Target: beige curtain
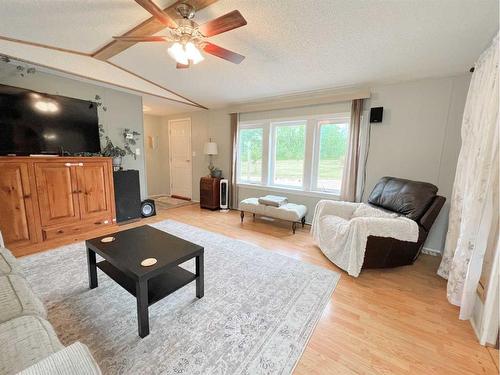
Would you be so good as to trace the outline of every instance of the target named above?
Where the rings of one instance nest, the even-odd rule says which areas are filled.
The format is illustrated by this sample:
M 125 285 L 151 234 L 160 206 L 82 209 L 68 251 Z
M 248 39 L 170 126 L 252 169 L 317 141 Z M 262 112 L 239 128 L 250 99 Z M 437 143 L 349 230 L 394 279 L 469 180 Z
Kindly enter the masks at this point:
M 344 168 L 342 180 L 340 196 L 341 200 L 354 202 L 356 199 L 356 193 L 359 159 L 359 153 L 360 149 L 359 145 L 361 116 L 363 108 L 363 99 L 357 99 L 352 101 L 351 110 L 351 117 L 349 135 L 349 149 Z
M 229 204 L 230 209 L 238 209 L 238 193 L 236 183 L 237 170 L 236 172 L 237 164 L 237 152 L 238 150 L 237 139 L 238 113 L 231 113 L 230 116 L 231 147 L 230 151 L 231 159 L 231 170 L 229 178 L 230 187 Z

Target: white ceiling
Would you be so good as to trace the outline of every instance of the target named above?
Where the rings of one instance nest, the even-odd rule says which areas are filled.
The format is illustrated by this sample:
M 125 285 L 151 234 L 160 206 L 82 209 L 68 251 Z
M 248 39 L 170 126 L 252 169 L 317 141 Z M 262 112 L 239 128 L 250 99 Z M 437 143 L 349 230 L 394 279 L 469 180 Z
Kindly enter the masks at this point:
M 204 61 L 190 69 L 178 70 L 166 52 L 167 45 L 156 43 L 138 44 L 114 57 L 111 61 L 210 108 L 223 107 L 234 103 L 285 94 L 322 89 L 465 73 L 498 30 L 498 0 L 492 0 L 266 0 L 221 0 L 196 14 L 195 20 L 200 23 L 238 8 L 249 25 L 210 39 L 215 43 L 247 56 L 239 66 L 208 55 Z M 0 0 L 0 36 L 19 39 L 87 52 L 93 52 L 108 42 L 111 36 L 121 34 L 150 16 L 132 0 L 41 1 L 23 0 Z M 152 105 L 152 114 L 164 114 L 191 110 L 193 107 L 170 106 L 169 102 L 156 99 Z M 164 6 L 172 2 L 157 0 L 157 5 Z M 150 100 L 145 97 L 145 103 L 149 106 Z

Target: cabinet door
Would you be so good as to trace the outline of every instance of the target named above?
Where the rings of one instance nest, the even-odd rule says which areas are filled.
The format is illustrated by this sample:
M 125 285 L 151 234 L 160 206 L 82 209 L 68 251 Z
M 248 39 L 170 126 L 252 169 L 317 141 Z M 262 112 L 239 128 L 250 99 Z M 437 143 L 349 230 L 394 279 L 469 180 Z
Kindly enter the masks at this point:
M 20 246 L 29 244 L 37 241 L 36 228 L 34 216 L 34 210 L 29 181 L 28 167 L 27 163 L 0 163 L 0 205 L 1 209 L 0 220 L 0 228 L 5 242 L 7 246 Z
M 40 210 L 41 224 L 45 226 L 71 223 L 80 220 L 78 196 L 78 191 L 75 168 L 71 163 L 57 162 L 40 162 L 35 164 L 35 169 L 36 183 Z
M 77 178 L 78 182 L 79 197 L 80 215 L 83 220 L 90 219 L 97 219 L 101 220 L 112 219 L 112 200 L 110 194 L 110 177 L 109 164 L 105 162 L 84 162 L 82 166 L 76 167 Z

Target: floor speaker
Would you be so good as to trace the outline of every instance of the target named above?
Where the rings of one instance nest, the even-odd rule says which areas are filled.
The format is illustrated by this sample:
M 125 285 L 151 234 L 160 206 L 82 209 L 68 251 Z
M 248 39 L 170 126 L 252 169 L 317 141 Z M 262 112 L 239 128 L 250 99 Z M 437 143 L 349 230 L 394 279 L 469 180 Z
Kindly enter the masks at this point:
M 142 217 L 150 217 L 156 215 L 156 212 L 154 200 L 150 199 L 145 199 L 147 200 L 142 201 L 141 206 L 141 213 Z
M 141 218 L 140 208 L 141 209 L 140 189 L 139 178 L 139 172 L 136 170 L 122 170 L 113 172 L 114 187 L 115 193 L 116 219 L 117 218 L 117 223 L 129 220 Z

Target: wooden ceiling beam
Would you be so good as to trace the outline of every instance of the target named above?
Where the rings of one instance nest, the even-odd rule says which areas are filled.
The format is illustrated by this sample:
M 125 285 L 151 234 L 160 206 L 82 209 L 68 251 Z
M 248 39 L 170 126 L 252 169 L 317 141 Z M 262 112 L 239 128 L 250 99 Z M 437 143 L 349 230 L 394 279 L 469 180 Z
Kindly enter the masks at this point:
M 109 43 L 92 54 L 92 57 L 105 61 L 131 47 L 137 43 L 133 42 L 129 42 L 114 40 Z M 153 17 L 150 18 L 123 34 L 120 36 L 150 36 L 166 28 L 167 27 Z M 177 4 L 187 2 L 190 4 L 198 11 L 216 2 L 218 0 L 180 0 L 163 10 L 173 19 L 180 18 L 176 11 Z

